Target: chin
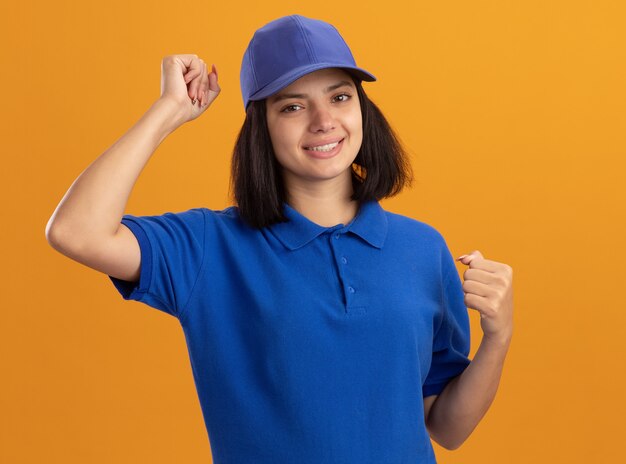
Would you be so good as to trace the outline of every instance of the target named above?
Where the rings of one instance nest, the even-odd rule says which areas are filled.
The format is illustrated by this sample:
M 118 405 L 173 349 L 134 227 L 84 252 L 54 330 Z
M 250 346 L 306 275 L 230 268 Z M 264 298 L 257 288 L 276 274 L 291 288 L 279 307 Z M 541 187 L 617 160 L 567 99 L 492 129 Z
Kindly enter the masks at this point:
M 336 168 L 328 167 L 328 169 L 320 169 L 308 172 L 308 175 L 298 177 L 305 177 L 309 180 L 314 181 L 318 181 L 336 179 L 345 175 L 346 179 L 351 179 L 350 171 L 352 170 L 351 165 L 340 168 Z

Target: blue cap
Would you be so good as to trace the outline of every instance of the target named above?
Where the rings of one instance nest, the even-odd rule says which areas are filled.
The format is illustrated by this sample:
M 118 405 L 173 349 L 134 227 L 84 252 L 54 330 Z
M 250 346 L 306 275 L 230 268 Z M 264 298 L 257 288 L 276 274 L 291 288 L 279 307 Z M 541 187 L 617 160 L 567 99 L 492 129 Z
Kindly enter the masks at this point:
M 244 54 L 240 74 L 241 87 L 245 111 L 251 100 L 261 100 L 277 92 L 304 75 L 320 69 L 335 67 L 342 68 L 353 75 L 358 79 L 368 81 L 376 81 L 376 77 L 363 69 L 358 67 L 348 46 L 335 27 L 323 21 L 309 18 L 299 15 L 290 15 L 275 20 L 258 29 L 254 34 Z

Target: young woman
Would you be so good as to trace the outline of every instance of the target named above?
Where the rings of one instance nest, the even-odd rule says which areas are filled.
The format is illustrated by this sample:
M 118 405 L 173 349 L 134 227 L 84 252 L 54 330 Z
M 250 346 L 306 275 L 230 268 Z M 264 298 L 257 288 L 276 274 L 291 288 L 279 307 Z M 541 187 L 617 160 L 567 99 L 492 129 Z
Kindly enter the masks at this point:
M 124 298 L 137 300 L 177 317 L 184 331 L 215 464 L 238 463 L 434 463 L 435 459 L 429 436 L 449 450 L 459 447 L 479 422 L 493 401 L 512 334 L 512 272 L 510 266 L 485 259 L 477 250 L 458 259 L 469 266 L 462 284 L 444 238 L 431 225 L 381 209 L 378 200 L 397 194 L 412 178 L 406 155 L 383 115 L 365 93 L 361 81 L 374 81 L 376 77 L 356 65 L 350 50 L 333 25 L 294 14 L 271 22 L 256 31 L 244 55 L 240 76 L 246 117 L 233 153 L 232 178 L 236 205 L 218 211 L 202 207 L 155 216 L 123 215 L 126 203 L 136 179 L 160 142 L 173 130 L 203 113 L 220 93 L 215 65 L 210 74 L 197 55 L 177 55 L 164 58 L 162 95 L 136 125 L 79 176 L 54 212 L 45 232 L 52 246 L 69 257 L 107 274 Z M 480 311 L 483 340 L 473 360 L 469 360 L 470 338 L 467 307 Z

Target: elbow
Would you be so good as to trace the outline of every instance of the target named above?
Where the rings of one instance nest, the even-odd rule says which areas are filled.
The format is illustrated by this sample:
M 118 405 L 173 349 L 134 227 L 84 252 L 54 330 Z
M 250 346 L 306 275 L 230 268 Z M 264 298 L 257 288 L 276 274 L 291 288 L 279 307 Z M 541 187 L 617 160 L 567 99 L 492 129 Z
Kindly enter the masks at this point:
M 57 225 L 53 225 L 53 221 L 49 221 L 46 226 L 45 231 L 45 236 L 48 243 L 53 249 L 67 256 L 67 251 L 69 248 L 69 244 L 73 241 L 68 239 L 68 234 L 64 231 Z
M 48 243 L 52 248 L 60 252 L 62 248 L 61 241 L 61 235 L 58 227 L 54 226 L 52 221 L 49 221 L 46 225 L 45 232 L 45 236 Z
M 456 450 L 461 447 L 465 440 L 456 440 L 456 441 L 448 439 L 442 439 L 444 438 L 439 439 L 435 437 L 433 437 L 436 443 L 442 447 L 447 450 L 452 451 Z
M 464 440 L 462 441 L 454 442 L 450 442 L 441 444 L 441 446 L 447 450 L 452 451 L 453 451 L 461 447 L 461 446 L 464 442 Z
M 48 221 L 45 228 L 45 237 L 49 245 L 56 249 L 58 245 L 58 236 L 56 232 L 56 230 L 52 225 L 52 221 Z
M 438 445 L 449 451 L 453 451 L 461 447 L 464 442 L 466 441 L 467 437 L 457 437 L 447 436 L 443 433 L 438 433 L 434 432 L 431 428 L 428 428 L 429 435 Z

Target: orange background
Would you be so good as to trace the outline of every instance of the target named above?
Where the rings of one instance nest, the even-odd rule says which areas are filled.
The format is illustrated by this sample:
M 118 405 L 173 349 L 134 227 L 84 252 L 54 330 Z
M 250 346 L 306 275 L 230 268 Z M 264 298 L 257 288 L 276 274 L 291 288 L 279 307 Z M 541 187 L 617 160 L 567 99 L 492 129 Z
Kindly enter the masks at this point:
M 204 115 L 180 128 L 162 143 L 135 185 L 126 212 L 143 216 L 203 206 L 219 210 L 231 204 L 228 195 L 229 157 L 244 116 L 238 73 L 245 48 L 255 30 L 278 16 L 297 13 L 334 23 L 350 45 L 358 63 L 379 79 L 363 86 L 389 119 L 411 154 L 416 181 L 413 188 L 382 202 L 383 207 L 433 225 L 444 235 L 455 257 L 478 248 L 486 258 L 509 264 L 514 268 L 515 331 L 497 397 L 479 426 L 461 448 L 452 452 L 435 445 L 439 463 L 626 463 L 623 440 L 626 304 L 622 257 L 625 253 L 626 56 L 625 5 L 618 1 L 441 1 L 437 2 L 317 1 L 296 8 L 296 2 L 113 1 L 93 3 L 63 0 L 3 4 L 0 14 L 2 178 L 0 183 L 3 251 L 0 341 L 2 376 L 0 383 L 0 463 L 207 463 L 210 451 L 181 328 L 174 318 L 140 303 L 124 301 L 105 275 L 64 257 L 48 245 L 44 232 L 47 221 L 75 178 L 133 125 L 160 95 L 160 67 L 163 56 L 191 52 L 218 67 L 222 93 Z M 482 336 L 477 312 L 470 309 L 473 356 Z

